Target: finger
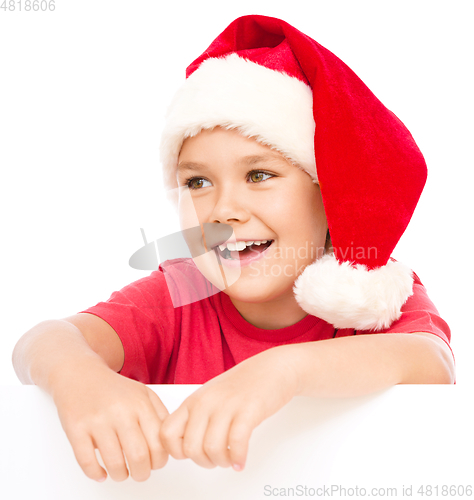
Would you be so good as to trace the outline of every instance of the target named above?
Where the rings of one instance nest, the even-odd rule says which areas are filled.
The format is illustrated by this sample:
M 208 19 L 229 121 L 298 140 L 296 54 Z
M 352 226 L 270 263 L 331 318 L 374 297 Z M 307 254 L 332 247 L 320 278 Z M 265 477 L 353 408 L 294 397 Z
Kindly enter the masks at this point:
M 182 446 L 184 455 L 193 460 L 198 465 L 205 468 L 213 468 L 217 466 L 207 455 L 204 450 L 204 438 L 208 427 L 209 419 L 207 413 L 194 410 L 190 414 L 184 433 Z
M 147 387 L 148 391 L 148 395 L 153 406 L 160 420 L 163 421 L 168 415 L 169 417 L 169 412 L 161 400 L 154 391 Z
M 105 480 L 107 477 L 107 472 L 99 463 L 95 453 L 95 449 L 93 441 L 90 435 L 84 432 L 85 433 L 69 434 L 68 438 L 71 444 L 76 459 L 79 465 L 88 478 L 98 481 Z
M 174 458 L 180 460 L 188 458 L 184 453 L 183 448 L 183 438 L 189 414 L 187 407 L 182 405 L 174 412 L 164 419 L 161 425 L 159 435 L 163 448 Z
M 230 452 L 228 446 L 228 440 L 231 418 L 214 417 L 210 419 L 203 441 L 203 449 L 209 460 L 217 466 L 224 467 L 229 467 L 232 465 Z
M 162 444 L 159 436 L 161 424 L 162 422 L 154 412 L 150 411 L 151 412 L 144 412 L 139 418 L 139 424 L 145 438 L 150 456 L 152 470 L 156 470 L 165 466 L 168 460 L 169 454 L 164 448 Z
M 254 427 L 249 420 L 242 417 L 236 417 L 231 424 L 229 432 L 228 443 L 232 467 L 236 470 L 243 470 L 246 461 L 248 450 L 249 441 Z
M 98 448 L 105 466 L 111 478 L 115 481 L 122 481 L 128 478 L 129 474 L 120 442 L 116 433 L 113 429 L 107 428 L 105 429 L 101 429 L 95 432 L 93 440 L 96 448 Z
M 147 387 L 149 398 L 158 418 L 158 422 L 156 422 L 156 418 L 151 418 L 144 416 L 140 420 L 140 425 L 147 441 L 150 452 L 152 469 L 154 470 L 162 468 L 167 463 L 169 456 L 168 452 L 166 451 L 161 442 L 159 435 L 162 422 L 170 415 L 168 410 L 154 391 Z
M 151 470 L 151 460 L 147 442 L 143 434 L 142 430 L 137 421 L 135 421 L 124 427 L 118 431 L 118 437 L 126 458 L 127 459 L 131 477 L 136 481 L 141 482 L 149 478 Z

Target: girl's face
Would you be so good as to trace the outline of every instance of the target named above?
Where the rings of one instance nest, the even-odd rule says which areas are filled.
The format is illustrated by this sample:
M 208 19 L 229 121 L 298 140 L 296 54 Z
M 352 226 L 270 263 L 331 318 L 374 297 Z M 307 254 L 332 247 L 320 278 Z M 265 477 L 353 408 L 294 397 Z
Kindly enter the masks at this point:
M 245 138 L 235 130 L 218 128 L 203 131 L 196 136 L 185 140 L 179 156 L 177 178 L 179 187 L 187 186 L 199 223 L 223 223 L 232 227 L 234 234 L 230 241 L 261 242 L 268 241 L 259 245 L 254 244 L 242 252 L 216 249 L 221 265 L 230 269 L 240 267 L 240 277 L 224 290 L 233 302 L 268 302 L 285 294 L 293 298 L 292 288 L 295 280 L 305 267 L 323 254 L 327 231 L 327 224 L 319 187 L 306 172 L 291 164 L 279 153 L 253 139 Z

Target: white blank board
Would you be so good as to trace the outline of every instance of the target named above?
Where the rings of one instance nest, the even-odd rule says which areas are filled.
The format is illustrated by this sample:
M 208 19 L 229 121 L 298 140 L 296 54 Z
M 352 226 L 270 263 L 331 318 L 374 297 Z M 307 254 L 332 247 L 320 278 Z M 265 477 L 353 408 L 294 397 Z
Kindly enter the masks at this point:
M 36 500 L 157 499 L 261 499 L 285 495 L 317 498 L 318 488 L 333 488 L 333 498 L 352 497 L 350 488 L 365 488 L 368 497 L 373 488 L 396 488 L 398 497 L 411 486 L 414 499 L 421 485 L 438 486 L 440 494 L 443 485 L 465 487 L 474 482 L 473 435 L 472 425 L 474 414 L 469 389 L 456 386 L 428 385 L 395 386 L 370 396 L 344 399 L 323 399 L 298 397 L 260 425 L 252 435 L 246 469 L 242 472 L 219 468 L 209 470 L 201 468 L 189 460 L 177 461 L 171 458 L 163 469 L 153 472 L 146 482 L 139 483 L 130 478 L 122 482 L 115 482 L 109 478 L 103 483 L 98 483 L 86 477 L 78 465 L 60 423 L 52 398 L 36 386 L 1 386 L 1 411 L 0 498 L 11 500 L 32 498 Z M 183 400 L 199 386 L 150 385 L 172 412 Z

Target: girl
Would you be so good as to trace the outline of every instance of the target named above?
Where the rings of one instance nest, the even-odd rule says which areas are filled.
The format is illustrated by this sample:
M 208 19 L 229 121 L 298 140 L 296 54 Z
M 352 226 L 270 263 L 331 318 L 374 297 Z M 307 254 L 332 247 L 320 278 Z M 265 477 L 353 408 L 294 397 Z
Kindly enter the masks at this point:
M 113 293 L 109 300 L 65 319 L 40 323 L 21 338 L 14 351 L 14 365 L 21 382 L 38 384 L 51 394 L 79 464 L 90 479 L 105 480 L 106 472 L 98 463 L 93 449 L 99 449 L 110 477 L 119 482 L 128 476 L 124 453 L 134 480 L 147 480 L 151 469 L 163 468 L 170 454 L 177 459 L 190 458 L 203 467 L 244 468 L 250 436 L 255 427 L 297 395 L 343 397 L 366 394 L 401 383 L 454 383 L 454 365 L 448 327 L 438 314 L 416 274 L 389 256 L 408 224 L 426 180 L 425 161 L 405 126 L 379 101 L 342 61 L 304 34 L 279 19 L 249 15 L 234 21 L 187 70 L 187 80 L 171 103 L 161 144 L 164 183 L 176 195 L 182 228 L 194 259 L 170 259 L 151 275 Z M 171 416 L 148 384 L 163 383 L 203 383 Z

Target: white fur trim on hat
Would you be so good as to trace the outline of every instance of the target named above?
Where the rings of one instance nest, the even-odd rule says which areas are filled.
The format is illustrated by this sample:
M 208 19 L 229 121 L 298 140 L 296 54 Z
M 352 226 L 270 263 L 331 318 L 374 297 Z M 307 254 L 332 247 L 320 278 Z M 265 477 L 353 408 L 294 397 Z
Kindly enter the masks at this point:
M 306 267 L 302 273 L 295 282 L 293 290 L 298 303 L 305 312 L 320 318 L 340 329 L 351 328 L 358 330 L 380 330 L 388 327 L 401 316 L 401 308 L 406 301 L 413 293 L 413 275 L 411 270 L 400 262 L 390 261 L 384 266 L 371 270 L 367 270 L 366 266 L 360 264 L 353 266 L 348 262 L 339 263 L 331 253 L 324 256 Z
M 252 137 L 261 143 L 277 150 L 317 180 L 314 147 L 315 124 L 312 111 L 313 107 L 313 100 L 311 88 L 298 79 L 281 72 L 270 69 L 240 57 L 236 54 L 232 54 L 225 58 L 210 58 L 204 61 L 196 71 L 189 76 L 175 95 L 167 111 L 166 122 L 161 140 L 160 150 L 165 185 L 167 189 L 177 188 L 176 171 L 179 152 L 185 138 L 194 136 L 204 129 L 211 129 L 217 126 L 230 129 L 238 129 L 245 137 Z

